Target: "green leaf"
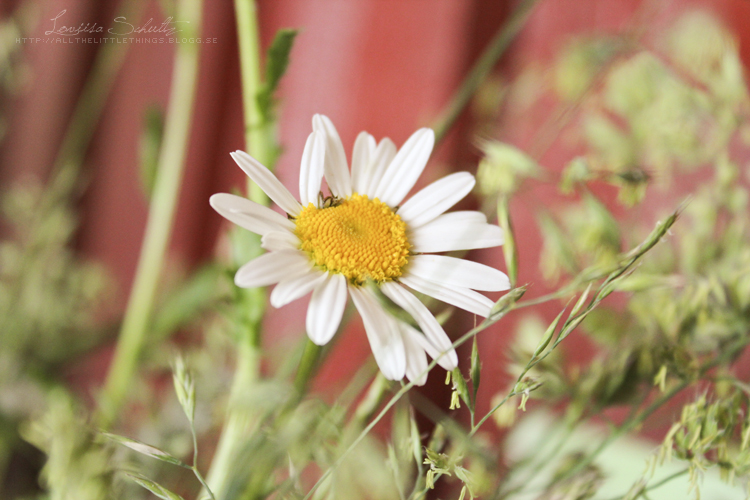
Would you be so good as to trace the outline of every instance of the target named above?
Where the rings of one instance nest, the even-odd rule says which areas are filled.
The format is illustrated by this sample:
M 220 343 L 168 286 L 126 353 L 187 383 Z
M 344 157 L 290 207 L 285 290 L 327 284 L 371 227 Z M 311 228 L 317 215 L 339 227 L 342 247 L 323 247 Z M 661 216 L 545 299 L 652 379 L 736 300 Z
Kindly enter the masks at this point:
M 545 332 L 540 342 L 533 353 L 532 360 L 540 356 L 549 343 L 551 339 L 554 334 L 560 319 L 563 314 L 564 314 L 565 310 L 563 309 L 557 316 L 549 326 Z
M 471 472 L 463 467 L 458 465 L 454 466 L 454 472 L 456 476 L 469 490 L 471 496 L 474 497 L 473 490 L 473 484 L 474 480 Z
M 468 488 L 464 485 L 461 490 L 460 495 L 458 500 L 464 500 L 467 489 Z
M 447 440 L 447 432 L 442 424 L 437 424 L 433 430 L 432 434 L 425 450 L 427 453 L 427 449 L 432 450 L 440 450 L 444 447 Z
M 283 29 L 278 31 L 267 53 L 266 72 L 266 79 L 262 89 L 258 93 L 257 98 L 258 106 L 264 121 L 269 123 L 273 118 L 273 106 L 274 108 L 273 96 L 277 88 L 279 83 L 287 68 L 289 61 L 289 57 L 297 31 L 292 29 Z
M 515 303 L 523 296 L 528 286 L 524 285 L 524 286 L 514 288 L 510 290 L 495 303 L 492 308 L 488 319 L 495 320 L 499 319 L 515 307 Z
M 275 91 L 288 66 L 290 53 L 296 36 L 299 32 L 294 29 L 281 29 L 276 34 L 271 46 L 268 51 L 266 70 L 266 85 L 271 92 Z
M 150 336 L 151 340 L 155 343 L 160 341 L 182 327 L 193 321 L 202 313 L 208 309 L 219 300 L 220 294 L 218 285 L 221 277 L 222 269 L 214 265 L 207 265 L 194 273 L 174 290 L 158 308 Z
M 103 433 L 104 436 L 129 448 L 140 453 L 165 462 L 187 468 L 192 468 L 177 458 L 164 451 L 150 445 L 126 437 L 104 432 Z
M 497 194 L 508 195 L 516 191 L 525 178 L 541 178 L 542 171 L 536 161 L 523 151 L 512 145 L 496 141 L 486 141 L 479 145 L 485 155 L 478 165 L 477 180 L 480 192 L 486 196 L 491 196 Z
M 450 457 L 446 454 L 438 452 L 428 447 L 424 449 L 426 456 L 423 463 L 429 465 L 431 470 L 442 474 L 451 475 L 450 468 L 451 470 L 451 462 Z
M 415 460 L 416 464 L 422 464 L 423 460 L 422 451 L 421 439 L 418 427 L 414 417 L 410 412 L 409 418 L 410 434 L 410 438 L 412 453 Z
M 394 477 L 397 478 L 401 476 L 401 470 L 399 461 L 393 444 L 389 442 L 387 445 L 387 461 L 389 466 L 392 470 Z
M 175 362 L 173 373 L 173 381 L 177 397 L 180 404 L 189 421 L 193 423 L 195 411 L 195 403 L 196 399 L 195 392 L 195 385 L 191 376 L 187 371 L 182 357 L 178 356 Z
M 497 208 L 498 218 L 498 223 L 502 229 L 504 237 L 503 252 L 510 282 L 512 286 L 516 286 L 518 273 L 518 258 L 514 233 L 512 223 L 509 212 L 509 199 L 506 195 L 498 198 Z
M 142 187 L 146 195 L 150 198 L 155 182 L 157 173 L 159 152 L 160 152 L 164 128 L 164 113 L 162 109 L 154 105 L 150 105 L 146 110 L 143 119 L 143 128 L 139 143 L 139 149 L 140 179 Z
M 475 335 L 473 339 L 471 358 L 471 362 L 470 375 L 472 383 L 472 399 L 475 404 L 478 388 L 480 383 L 481 369 L 481 362 L 479 357 L 479 353 L 477 337 Z
M 575 317 L 581 309 L 587 299 L 593 284 L 594 283 L 589 283 L 589 284 L 574 306 L 569 316 L 569 319 Z
M 452 374 L 453 384 L 453 389 L 470 409 L 473 413 L 474 408 L 471 400 L 466 382 L 459 368 L 454 369 Z
M 591 310 L 583 311 L 580 316 L 568 321 L 563 328 L 558 338 L 557 342 L 560 342 L 566 338 L 571 334 L 573 330 L 579 326 L 580 324 L 586 317 Z
M 597 302 L 601 301 L 617 289 L 619 288 L 621 282 L 627 279 L 637 270 L 634 266 L 623 270 L 619 270 L 611 274 L 600 289 L 596 297 Z
M 661 240 L 666 234 L 679 217 L 684 208 L 684 204 L 664 220 L 658 223 L 655 228 L 642 243 L 625 255 L 625 259 L 630 259 L 637 260 L 647 252 Z
M 185 500 L 181 496 L 169 490 L 155 482 L 139 474 L 126 473 L 127 476 L 135 482 L 155 495 L 165 500 Z

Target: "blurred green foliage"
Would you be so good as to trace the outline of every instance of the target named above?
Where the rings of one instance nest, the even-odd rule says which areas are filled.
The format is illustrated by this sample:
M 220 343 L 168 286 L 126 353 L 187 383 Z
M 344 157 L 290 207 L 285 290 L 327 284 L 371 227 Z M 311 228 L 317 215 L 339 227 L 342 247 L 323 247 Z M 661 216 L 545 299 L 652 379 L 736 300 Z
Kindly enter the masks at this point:
M 117 492 L 113 484 L 112 451 L 99 443 L 99 436 L 89 427 L 87 412 L 74 401 L 72 396 L 63 390 L 55 389 L 47 394 L 48 409 L 39 417 L 24 426 L 22 433 L 24 438 L 45 452 L 47 460 L 39 478 L 46 491 L 45 498 L 52 500 L 97 500 L 110 497 Z
M 61 176 L 47 190 L 31 181 L 0 194 L 0 208 L 8 236 L 0 242 L 0 390 L 4 396 L 0 401 L 0 420 L 5 429 L 0 435 L 0 477 L 4 476 L 9 460 L 23 449 L 16 430 L 21 422 L 41 412 L 50 411 L 51 418 L 65 418 L 62 412 L 47 410 L 48 405 L 59 405 L 62 380 L 60 371 L 62 367 L 99 344 L 106 334 L 106 329 L 96 321 L 98 312 L 107 302 L 108 279 L 101 267 L 81 260 L 69 247 L 77 224 L 65 195 L 72 180 Z M 50 443 L 57 435 L 36 438 L 35 443 Z M 75 429 L 71 428 L 63 439 L 77 440 Z M 67 459 L 61 457 L 53 468 L 62 469 Z M 60 471 L 50 475 L 50 481 L 55 483 Z
M 0 108 L 5 107 L 7 102 L 14 96 L 23 91 L 30 78 L 30 71 L 21 54 L 22 45 L 16 42 L 18 38 L 27 36 L 31 31 L 36 18 L 35 7 L 27 2 L 22 2 L 10 15 L 0 20 Z M 0 141 L 4 138 L 7 130 L 6 115 L 0 111 Z
M 607 270 L 616 261 L 622 248 L 634 244 L 650 222 L 643 214 L 662 212 L 686 199 L 678 221 L 661 245 L 656 246 L 634 272 L 615 284 L 619 298 L 614 306 L 603 305 L 589 313 L 580 327 L 597 348 L 590 362 L 565 363 L 566 349 L 536 365 L 529 375 L 544 384 L 531 397 L 551 401 L 565 401 L 566 424 L 573 427 L 612 406 L 631 405 L 631 415 L 614 434 L 638 424 L 659 407 L 637 410 L 657 386 L 663 404 L 686 387 L 696 384 L 704 389 L 697 401 L 684 406 L 681 420 L 667 434 L 659 457 L 687 460 L 693 486 L 698 492 L 700 471 L 718 465 L 725 480 L 749 485 L 745 413 L 750 402 L 746 384 L 735 377 L 732 367 L 750 340 L 750 223 L 748 215 L 749 180 L 738 163 L 749 155 L 745 139 L 750 103 L 735 40 L 720 23 L 703 12 L 687 12 L 656 40 L 656 49 L 643 46 L 638 39 L 587 39 L 567 45 L 557 62 L 553 89 L 563 103 L 575 100 L 576 112 L 572 127 L 586 150 L 565 166 L 560 175 L 561 206 L 540 208 L 539 224 L 544 240 L 539 266 L 546 277 L 556 283 L 563 279 L 579 288 L 588 266 Z M 522 369 L 546 327 L 537 318 L 520 324 L 509 370 L 515 376 Z M 496 414 L 500 426 L 513 424 L 517 413 L 506 407 Z M 615 187 L 623 216 L 612 216 L 617 203 L 593 193 L 611 193 Z M 712 386 L 712 369 L 718 369 L 725 382 Z M 578 467 L 572 475 L 583 478 L 586 467 Z
M 19 358 L 30 358 L 43 363 L 53 363 L 89 347 L 95 325 L 95 312 L 106 300 L 106 279 L 102 268 L 94 264 L 81 261 L 69 247 L 76 225 L 75 215 L 64 202 L 58 202 L 55 190 L 68 182 L 63 180 L 46 193 L 38 184 L 19 185 L 2 196 L 2 217 L 11 228 L 11 237 L 0 243 L 0 318 L 4 349 Z

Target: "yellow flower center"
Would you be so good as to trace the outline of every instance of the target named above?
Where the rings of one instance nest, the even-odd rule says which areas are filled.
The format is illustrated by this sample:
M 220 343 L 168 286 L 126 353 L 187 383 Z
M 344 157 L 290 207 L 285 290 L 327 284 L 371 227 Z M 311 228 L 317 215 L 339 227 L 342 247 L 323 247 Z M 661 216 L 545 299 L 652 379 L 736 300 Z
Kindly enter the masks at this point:
M 403 268 L 406 264 L 410 246 L 406 237 L 406 224 L 389 207 L 376 198 L 372 201 L 366 196 L 355 194 L 336 205 L 324 208 L 317 208 L 311 203 L 297 216 L 295 233 L 301 241 L 301 249 L 309 253 L 316 265 L 331 272 L 343 274 L 351 283 L 361 285 L 369 278 L 378 282 L 389 281 L 400 276 Z

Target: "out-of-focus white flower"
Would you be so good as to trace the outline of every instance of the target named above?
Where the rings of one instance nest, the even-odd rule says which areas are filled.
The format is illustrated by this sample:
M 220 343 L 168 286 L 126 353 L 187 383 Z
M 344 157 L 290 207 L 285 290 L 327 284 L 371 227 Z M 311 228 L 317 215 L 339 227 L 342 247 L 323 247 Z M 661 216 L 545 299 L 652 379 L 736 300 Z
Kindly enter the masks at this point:
M 448 371 L 456 368 L 458 360 L 449 338 L 430 311 L 407 287 L 486 318 L 494 302 L 474 290 L 489 291 L 507 290 L 510 286 L 507 275 L 486 265 L 432 253 L 491 247 L 504 243 L 501 228 L 488 224 L 484 215 L 476 211 L 445 212 L 470 192 L 476 181 L 468 171 L 451 174 L 427 186 L 402 204 L 426 165 L 434 144 L 434 131 L 424 128 L 414 133 L 398 152 L 393 142 L 386 138 L 379 143 L 364 131 L 355 140 L 350 174 L 342 142 L 332 122 L 326 116 L 316 115 L 302 155 L 300 174 L 300 203 L 267 168 L 241 150 L 231 154 L 235 161 L 289 217 L 284 217 L 277 212 L 239 196 L 222 193 L 211 196 L 210 205 L 231 222 L 262 236 L 262 247 L 269 252 L 243 265 L 234 276 L 236 285 L 249 288 L 277 284 L 270 296 L 270 303 L 277 308 L 312 292 L 306 320 L 307 335 L 319 346 L 329 342 L 339 326 L 349 294 L 360 314 L 376 361 L 385 378 L 398 381 L 405 376 L 419 385 L 426 381 L 427 353 Z M 420 331 L 390 315 L 366 283 L 375 283 L 383 294 L 412 316 Z M 324 198 L 320 189 L 324 177 L 332 195 Z

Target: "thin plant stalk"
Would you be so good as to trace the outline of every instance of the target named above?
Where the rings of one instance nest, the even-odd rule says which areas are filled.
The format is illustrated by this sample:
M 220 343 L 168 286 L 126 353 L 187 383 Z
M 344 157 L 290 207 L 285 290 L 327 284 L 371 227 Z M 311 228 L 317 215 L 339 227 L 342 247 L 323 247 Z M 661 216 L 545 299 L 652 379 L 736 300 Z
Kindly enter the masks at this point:
M 511 43 L 521 30 L 529 17 L 537 0 L 522 0 L 510 18 L 492 39 L 447 105 L 440 114 L 432 127 L 435 132 L 436 142 L 442 140 L 465 108 L 482 83 L 487 77 Z
M 269 125 L 263 122 L 257 98 L 262 85 L 260 46 L 256 3 L 252 0 L 234 0 L 237 25 L 243 106 L 243 120 L 245 136 L 245 150 L 263 164 L 270 167 L 273 160 L 274 145 Z M 237 347 L 237 364 L 230 394 L 230 403 L 257 381 L 260 371 L 261 322 L 266 298 L 264 289 L 257 288 L 243 291 L 252 307 L 253 313 L 239 339 Z M 232 469 L 231 464 L 243 437 L 251 431 L 256 419 L 245 408 L 230 408 L 206 479 L 209 486 L 220 499 L 223 495 Z M 268 198 L 259 186 L 248 179 L 248 193 L 251 200 L 262 205 L 268 205 Z M 235 253 L 247 257 L 254 257 L 260 254 L 260 239 L 254 235 L 242 241 L 249 242 L 253 248 L 235 249 Z
M 138 265 L 112 363 L 104 387 L 100 403 L 99 425 L 106 428 L 112 424 L 123 403 L 137 366 L 151 318 L 156 294 L 171 233 L 180 187 L 182 181 L 193 107 L 198 70 L 199 44 L 181 43 L 176 48 L 171 91 L 165 123 L 165 133 L 158 160 L 158 168 Z M 188 21 L 182 31 L 189 30 L 191 36 L 197 35 L 200 29 L 202 2 L 198 0 L 183 0 L 178 3 L 179 18 Z
M 262 69 L 260 41 L 257 13 L 257 7 L 254 0 L 234 0 L 237 23 L 243 108 L 243 120 L 245 144 L 246 150 L 261 163 L 271 169 L 274 158 L 275 143 L 270 124 L 264 121 L 257 98 L 263 84 L 261 75 Z M 263 205 L 268 205 L 268 197 L 259 186 L 248 179 L 248 193 L 251 200 Z
M 61 182 L 59 178 L 67 179 L 67 189 L 58 196 L 70 194 L 70 189 L 74 189 L 71 179 L 77 179 L 86 152 L 117 74 L 120 69 L 131 44 L 121 44 L 103 44 L 96 54 L 91 71 L 87 78 L 75 107 L 53 166 L 51 180 Z M 140 20 L 147 3 L 142 0 L 132 1 L 125 0 L 120 3 L 123 16 L 128 19 Z
M 300 395 L 306 391 L 308 383 L 315 369 L 321 354 L 322 347 L 315 344 L 307 338 L 304 351 L 295 379 L 295 387 Z

